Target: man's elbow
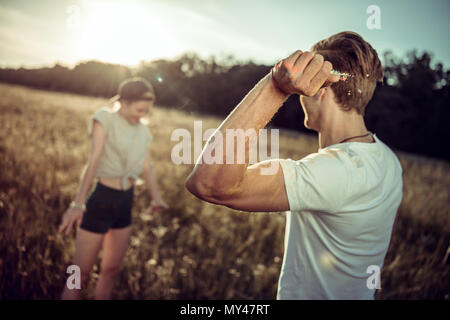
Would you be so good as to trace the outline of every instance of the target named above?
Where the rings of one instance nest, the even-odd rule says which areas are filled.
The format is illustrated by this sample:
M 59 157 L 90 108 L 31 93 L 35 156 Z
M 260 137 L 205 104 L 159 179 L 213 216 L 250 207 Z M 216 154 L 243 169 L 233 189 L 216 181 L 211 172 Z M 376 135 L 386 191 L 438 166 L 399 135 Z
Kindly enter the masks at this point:
M 185 185 L 186 189 L 198 198 L 208 202 L 217 204 L 221 204 L 225 198 L 225 192 L 223 192 L 216 187 L 211 185 L 212 184 L 207 184 L 198 179 L 192 176 L 186 180 Z
M 185 184 L 185 188 L 191 193 L 197 197 L 203 200 L 207 201 L 208 196 L 209 192 L 209 187 L 205 186 L 205 184 L 204 184 L 193 176 L 191 176 L 186 179 Z

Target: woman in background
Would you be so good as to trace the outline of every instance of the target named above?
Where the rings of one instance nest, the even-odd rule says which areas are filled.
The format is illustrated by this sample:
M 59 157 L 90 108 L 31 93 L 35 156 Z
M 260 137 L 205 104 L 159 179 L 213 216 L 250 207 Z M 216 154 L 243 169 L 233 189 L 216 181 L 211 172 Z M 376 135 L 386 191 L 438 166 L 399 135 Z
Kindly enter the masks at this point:
M 73 226 L 77 225 L 76 248 L 73 264 L 79 266 L 81 273 L 81 288 L 85 287 L 91 270 L 103 245 L 103 254 L 99 279 L 96 286 L 95 299 L 110 299 L 114 281 L 119 271 L 121 262 L 126 252 L 131 232 L 132 219 L 131 214 L 134 195 L 134 184 L 143 170 L 151 199 L 151 206 L 145 211 L 150 214 L 168 207 L 161 197 L 152 165 L 148 145 L 152 140 L 152 136 L 147 127 L 141 120 L 153 106 L 155 98 L 154 90 L 150 83 L 142 78 L 130 78 L 120 84 L 118 94 L 112 99 L 120 104 L 118 111 L 102 107 L 88 121 L 88 131 L 92 140 L 92 146 L 87 166 L 77 196 L 63 216 L 59 231 L 69 235 Z M 80 289 L 70 289 L 65 285 L 61 299 L 80 299 Z M 94 191 L 87 196 L 95 177 L 98 178 Z

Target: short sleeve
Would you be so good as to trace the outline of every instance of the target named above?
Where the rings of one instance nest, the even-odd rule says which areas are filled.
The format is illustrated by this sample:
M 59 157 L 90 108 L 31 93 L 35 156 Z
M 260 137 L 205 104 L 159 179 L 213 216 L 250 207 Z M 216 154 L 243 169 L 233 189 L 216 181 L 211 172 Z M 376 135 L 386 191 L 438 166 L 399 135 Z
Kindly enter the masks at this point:
M 89 136 L 91 136 L 94 122 L 94 120 L 96 120 L 100 122 L 104 129 L 106 134 L 108 133 L 110 125 L 110 118 L 111 114 L 110 113 L 107 109 L 103 108 L 101 109 L 100 109 L 91 116 L 88 120 L 87 126 L 88 128 L 88 132 Z
M 290 210 L 291 211 L 297 211 L 308 210 L 315 211 L 336 212 L 342 207 L 346 197 L 348 179 L 344 162 L 336 155 L 334 157 L 329 154 L 314 153 L 300 160 L 284 159 L 280 159 L 280 164 L 282 168 Z

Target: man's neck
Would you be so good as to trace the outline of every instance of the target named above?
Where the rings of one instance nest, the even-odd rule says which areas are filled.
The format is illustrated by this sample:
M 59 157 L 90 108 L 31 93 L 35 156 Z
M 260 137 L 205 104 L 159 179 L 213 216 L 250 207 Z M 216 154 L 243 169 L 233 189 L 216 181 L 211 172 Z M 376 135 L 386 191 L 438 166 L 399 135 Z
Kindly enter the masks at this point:
M 319 144 L 319 148 L 325 148 L 331 145 L 340 143 L 344 140 L 349 138 L 366 134 L 368 131 L 365 125 L 363 117 L 359 115 L 349 114 L 340 114 L 340 116 L 335 117 L 330 121 L 326 124 L 322 126 L 320 131 L 318 133 Z M 346 141 L 351 142 L 364 142 L 369 143 L 373 142 L 371 135 L 368 135 L 363 137 L 357 138 L 353 138 Z

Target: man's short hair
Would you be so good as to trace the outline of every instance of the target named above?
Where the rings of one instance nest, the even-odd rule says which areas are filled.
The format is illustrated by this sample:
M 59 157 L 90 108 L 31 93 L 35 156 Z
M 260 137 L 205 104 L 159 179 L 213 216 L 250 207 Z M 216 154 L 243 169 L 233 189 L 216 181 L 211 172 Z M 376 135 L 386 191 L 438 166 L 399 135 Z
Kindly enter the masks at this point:
M 331 36 L 316 43 L 311 49 L 312 52 L 323 55 L 324 59 L 331 62 L 334 70 L 344 73 L 350 74 L 346 81 L 339 81 L 330 85 L 336 97 L 336 101 L 344 111 L 349 111 L 356 108 L 357 113 L 364 116 L 366 107 L 373 96 L 377 82 L 383 82 L 383 78 L 384 74 L 382 65 L 378 57 L 377 51 L 357 33 L 349 31 L 344 31 Z

